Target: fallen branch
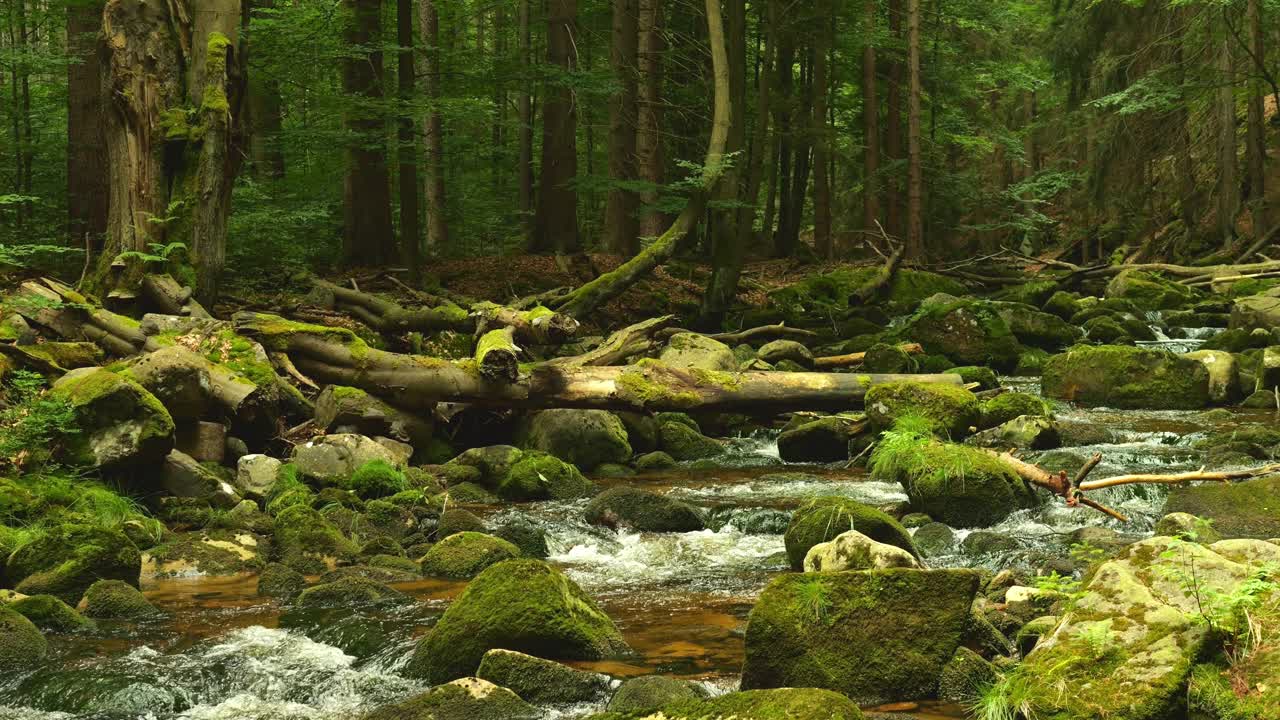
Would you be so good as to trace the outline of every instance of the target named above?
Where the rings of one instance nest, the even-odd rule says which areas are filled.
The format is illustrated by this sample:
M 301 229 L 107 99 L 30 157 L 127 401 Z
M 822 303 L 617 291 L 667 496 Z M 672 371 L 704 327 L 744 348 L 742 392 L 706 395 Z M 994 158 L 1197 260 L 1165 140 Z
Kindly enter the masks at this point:
M 1229 482 L 1235 479 L 1252 478 L 1271 474 L 1280 473 L 1280 464 L 1271 464 L 1257 468 L 1227 471 L 1205 471 L 1202 467 L 1200 470 L 1176 474 L 1134 474 L 1118 476 L 1078 483 L 1078 491 L 1087 491 L 1129 484 L 1177 484 L 1198 481 L 1206 481 Z
M 814 368 L 849 367 L 858 365 L 864 362 L 867 352 L 850 353 L 844 355 L 828 356 L 814 358 Z M 923 347 L 917 343 L 904 343 L 897 347 L 908 354 L 923 354 Z
M 761 345 L 773 340 L 780 339 L 811 340 L 819 336 L 816 332 L 809 330 L 787 326 L 782 323 L 760 326 L 741 331 L 706 334 L 706 337 L 731 346 L 742 344 Z M 665 329 L 659 334 L 660 338 L 665 340 L 677 334 L 694 332 L 686 329 L 673 327 Z
M 671 327 L 675 321 L 675 315 L 667 315 L 645 320 L 616 331 L 595 349 L 579 355 L 552 359 L 548 364 L 571 367 L 621 365 L 629 358 L 639 356 L 647 356 L 663 344 L 663 331 Z
M 905 243 L 900 243 L 895 246 L 877 220 L 877 226 L 886 242 L 894 249 L 886 259 L 885 263 L 875 275 L 851 293 L 847 301 L 850 306 L 859 305 L 866 305 L 879 296 L 891 283 L 900 265 L 904 253 Z

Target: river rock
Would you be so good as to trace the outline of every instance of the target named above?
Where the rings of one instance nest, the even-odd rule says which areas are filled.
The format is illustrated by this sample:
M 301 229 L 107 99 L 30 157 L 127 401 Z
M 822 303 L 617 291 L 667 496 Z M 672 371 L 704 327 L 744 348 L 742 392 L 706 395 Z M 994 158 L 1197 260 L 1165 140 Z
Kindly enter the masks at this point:
M 44 659 L 47 652 L 47 642 L 37 627 L 28 619 L 9 607 L 0 606 L 0 674 L 11 677 L 35 667 Z
M 1027 416 L 1052 418 L 1053 414 L 1049 404 L 1042 399 L 1029 393 L 1015 392 L 1004 392 L 981 403 L 981 427 L 985 429 L 995 427 L 1020 416 Z
M 1208 373 L 1209 402 L 1217 405 L 1233 403 L 1241 397 L 1238 365 L 1234 356 L 1228 352 L 1212 350 L 1202 350 L 1188 353 L 1183 357 L 1202 363 Z M 1280 348 L 1276 348 L 1277 353 L 1274 357 L 1277 384 L 1280 384 Z M 1265 355 L 1258 376 L 1262 376 L 1262 369 L 1266 367 Z
M 939 681 L 938 698 L 946 701 L 971 706 L 982 693 L 999 679 L 999 674 L 993 665 L 975 652 L 965 647 L 960 647 L 943 669 Z
M 164 461 L 160 474 L 160 484 L 169 493 L 180 498 L 191 498 L 204 501 L 217 508 L 228 509 L 240 503 L 242 499 L 236 489 L 212 471 L 187 454 L 175 449 L 169 452 Z
M 353 560 L 358 554 L 359 548 L 321 513 L 307 505 L 294 505 L 283 510 L 276 516 L 273 553 L 280 562 L 304 574 L 316 574 Z
M 575 466 L 553 455 L 538 450 L 521 450 L 512 446 L 500 445 L 467 450 L 446 464 L 445 468 L 476 467 L 480 472 L 473 481 L 504 499 L 519 501 L 549 499 L 566 500 L 590 496 L 595 488 Z
M 537 704 L 587 702 L 599 699 L 608 693 L 613 681 L 608 675 L 578 670 L 556 662 L 505 649 L 494 649 L 485 653 L 476 674 L 477 677 L 513 691 L 523 699 Z
M 437 542 L 421 560 L 422 574 L 429 576 L 462 579 L 471 579 L 491 565 L 501 561 L 515 558 L 521 555 L 519 548 L 507 541 L 485 534 L 473 532 L 464 532 L 451 535 Z
M 659 421 L 659 444 L 661 449 L 677 461 L 690 461 L 714 457 L 724 452 L 724 446 L 714 439 L 704 436 L 696 425 L 668 419 Z
M 925 557 L 930 557 L 957 553 L 959 548 L 954 531 L 944 523 L 936 522 L 929 522 L 916 530 L 912 537 L 913 543 Z
M 876 373 L 910 373 L 916 370 L 916 360 L 898 345 L 887 343 L 875 343 L 865 351 L 864 360 L 860 368 L 861 372 Z
M 723 343 L 700 334 L 686 332 L 674 334 L 669 340 L 667 346 L 659 356 L 659 360 L 673 368 L 732 372 L 738 370 L 738 363 L 731 348 Z
M 804 567 L 805 559 L 814 546 L 828 542 L 849 531 L 855 531 L 876 542 L 888 544 L 901 549 L 914 557 L 919 556 L 908 532 L 895 520 L 887 514 L 873 507 L 842 497 L 821 497 L 810 501 L 795 511 L 784 535 L 784 543 L 791 568 L 798 571 Z
M 52 384 L 51 396 L 68 401 L 74 411 L 78 434 L 68 436 L 68 449 L 74 463 L 102 468 L 127 466 L 145 467 L 157 464 L 173 447 L 175 426 L 172 417 L 160 401 L 135 381 L 103 368 L 87 367 L 70 371 Z
M 1263 539 L 1280 537 L 1280 477 L 1271 476 L 1230 483 L 1209 483 L 1177 486 L 1172 489 L 1165 502 L 1163 513 L 1186 513 L 1212 522 L 1212 529 L 1223 538 L 1252 538 Z
M 1030 714 L 1062 720 L 1089 720 L 1102 716 L 1119 720 L 1151 720 L 1185 715 L 1187 681 L 1193 664 L 1212 641 L 1206 624 L 1201 620 L 1204 598 L 1228 596 L 1265 564 L 1280 561 L 1280 547 L 1259 541 L 1238 541 L 1230 547 L 1218 542 L 1208 547 L 1167 537 L 1154 537 L 1133 544 L 1096 570 L 1081 596 L 1052 632 L 1043 636 L 1009 681 L 1021 687 L 1020 697 Z M 1195 567 L 1194 587 L 1180 580 Z M 1060 692 L 1065 683 L 1074 691 Z
M 541 713 L 510 690 L 475 677 L 464 677 L 435 687 L 425 692 L 395 703 L 381 707 L 363 716 L 363 720 L 535 720 L 542 717 Z
M 690 532 L 704 529 L 705 522 L 701 512 L 690 504 L 638 488 L 623 486 L 618 486 L 602 492 L 590 501 L 584 513 L 585 518 L 590 524 L 611 527 L 626 526 L 642 532 Z
M 761 595 L 750 616 L 746 637 L 746 654 L 741 685 L 745 689 L 788 687 L 814 687 L 835 690 L 864 705 L 936 697 L 941 672 L 959 647 L 979 584 L 978 574 L 967 570 L 890 569 L 854 572 L 786 575 L 773 580 Z
M 258 579 L 257 590 L 258 595 L 290 603 L 306 588 L 306 579 L 302 574 L 280 563 L 271 563 L 264 568 Z
M 650 675 L 626 679 L 611 698 L 607 708 L 610 712 L 624 713 L 649 711 L 681 701 L 706 699 L 709 695 L 708 690 L 701 684 L 660 675 Z
M 912 554 L 896 546 L 877 542 L 857 531 L 851 530 L 842 533 L 830 541 L 813 546 L 804 558 L 804 572 L 839 572 L 851 570 L 865 570 L 895 568 L 920 568 L 919 564 Z
M 405 604 L 411 602 L 410 597 L 376 580 L 355 575 L 347 575 L 326 580 L 327 576 L 319 583 L 302 591 L 298 596 L 295 602 L 296 607 L 304 609 L 327 608 L 347 608 Z
M 1193 302 L 1199 297 L 1199 293 L 1189 286 L 1169 280 L 1153 273 L 1134 269 L 1121 271 L 1109 281 L 1105 291 L 1107 299 L 1120 298 L 1130 301 L 1143 310 L 1158 310 L 1182 307 Z
M 585 473 L 604 463 L 625 463 L 631 459 L 632 452 L 626 427 L 618 417 L 605 410 L 552 409 L 535 412 L 530 416 L 522 433 L 524 447 L 545 452 L 575 465 Z
M 1193 540 L 1203 544 L 1216 542 L 1222 539 L 1210 523 L 1186 512 L 1173 512 L 1165 515 L 1155 524 L 1154 535 L 1181 537 Z
M 77 604 L 86 590 L 99 579 L 116 579 L 138 586 L 141 568 L 141 556 L 135 545 L 120 531 L 86 525 L 67 524 L 54 527 L 15 549 L 4 566 L 6 584 L 27 595 L 50 594 L 73 606 Z
M 84 632 L 94 629 L 95 623 L 56 597 L 49 595 L 33 595 L 19 598 L 8 604 L 9 608 L 24 616 L 44 632 L 63 633 Z M 0 640 L 0 646 L 5 641 Z
M 900 458 L 882 457 L 879 453 L 889 451 L 883 444 L 871 461 L 880 479 L 900 482 L 906 490 L 913 511 L 922 512 L 939 521 L 956 528 L 987 527 L 998 523 L 1019 509 L 1032 507 L 1039 501 L 1036 493 L 1014 474 L 1008 465 L 989 453 L 969 446 L 924 439 L 919 444 L 902 449 Z
M 259 500 L 265 499 L 269 495 L 276 482 L 282 464 L 280 460 L 263 454 L 250 454 L 240 457 L 236 464 L 237 470 L 235 484 L 240 493 L 247 497 Z
M 708 699 L 678 702 L 653 709 L 652 714 L 608 712 L 589 716 L 584 720 L 771 720 L 775 718 L 789 720 L 863 720 L 864 716 L 856 704 L 835 692 L 809 688 L 785 688 L 770 690 L 757 690 L 734 692 Z
M 1232 305 L 1229 323 L 1229 328 L 1234 329 L 1249 330 L 1257 328 L 1270 329 L 1280 326 L 1280 287 L 1273 287 L 1261 293 L 1236 299 Z
M 966 439 L 966 443 L 986 448 L 1040 450 L 1052 449 L 1061 446 L 1061 438 L 1055 421 L 1047 417 L 1022 415 L 1014 418 L 1002 424 L 980 432 Z
M 760 348 L 757 354 L 759 359 L 774 365 L 783 360 L 790 360 L 805 368 L 812 368 L 814 357 L 809 348 L 798 342 L 791 340 L 779 339 L 767 343 Z
M 784 430 L 779 436 L 777 441 L 780 458 L 788 462 L 802 462 L 825 463 L 848 460 L 849 454 L 849 442 L 864 431 L 866 426 L 865 417 L 860 415 L 835 415 L 806 422 Z
M 433 428 L 429 420 L 392 406 L 381 399 L 357 388 L 352 387 L 329 385 L 315 399 L 315 424 L 327 432 L 334 434 L 355 434 L 370 437 L 380 436 L 403 441 L 418 449 L 426 449 L 432 438 Z
M 1000 372 L 1010 371 L 1016 366 L 1022 348 L 1006 322 L 991 304 L 983 301 L 954 300 L 950 302 L 925 303 L 902 330 L 901 335 L 920 343 L 929 354 L 943 355 L 956 364 L 989 366 Z
M 1020 303 L 993 302 L 996 311 L 1019 342 L 1025 345 L 1053 351 L 1069 346 L 1078 341 L 1082 335 L 1080 328 L 1054 315 Z
M 979 424 L 981 417 L 979 404 L 975 395 L 963 387 L 938 383 L 921 383 L 906 381 L 899 381 L 872 386 L 867 392 L 864 400 L 867 416 L 874 426 L 881 429 L 891 428 L 896 419 L 909 414 L 923 416 L 930 421 L 935 431 L 957 439 L 970 433 L 970 428 Z
M 1042 378 L 1043 395 L 1088 406 L 1105 406 L 1117 408 L 1179 409 L 1200 409 L 1207 406 L 1210 400 L 1208 371 L 1201 362 L 1161 350 L 1118 346 L 1076 346 L 1068 352 L 1050 357 L 1045 363 Z
M 316 438 L 295 447 L 292 462 L 300 474 L 314 478 L 324 484 L 341 486 L 363 465 L 374 460 L 381 460 L 398 468 L 404 468 L 407 458 L 373 439 L 362 435 L 341 433 Z
M 419 643 L 405 672 L 412 677 L 422 677 L 433 683 L 446 682 L 475 672 L 486 652 L 498 647 L 556 660 L 598 660 L 626 651 L 626 646 L 614 622 L 566 575 L 538 560 L 518 559 L 499 563 L 488 568 L 469 583 L 461 596 L 450 605 L 431 633 Z
M 163 614 L 134 586 L 119 580 L 99 580 L 87 589 L 79 606 L 86 617 L 100 619 L 140 620 L 155 617 Z

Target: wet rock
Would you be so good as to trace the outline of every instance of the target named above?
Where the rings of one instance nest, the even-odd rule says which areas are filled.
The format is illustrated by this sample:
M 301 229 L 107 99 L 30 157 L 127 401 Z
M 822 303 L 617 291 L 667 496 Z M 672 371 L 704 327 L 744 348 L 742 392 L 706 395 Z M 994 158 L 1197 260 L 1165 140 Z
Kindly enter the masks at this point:
M 486 652 L 476 673 L 477 677 L 513 691 L 522 699 L 537 704 L 587 702 L 602 698 L 609 690 L 613 681 L 607 675 L 577 670 L 556 662 L 505 649 L 496 649 Z
M 912 537 L 914 544 L 925 557 L 933 557 L 941 555 L 954 554 L 959 550 L 954 531 L 944 523 L 936 522 L 930 522 L 915 531 Z
M 1025 345 L 1052 351 L 1068 346 L 1079 340 L 1082 334 L 1080 328 L 1053 314 L 1042 312 L 1022 303 L 994 303 L 996 311 L 1019 342 Z
M 999 533 L 983 531 L 975 531 L 966 536 L 961 543 L 961 549 L 967 554 L 974 556 L 986 556 L 1015 551 L 1021 548 L 1021 543 L 1014 538 Z
M 1270 329 L 1280 326 L 1280 288 L 1271 288 L 1261 293 L 1236 299 L 1232 305 L 1229 325 L 1230 329 L 1239 329 L 1250 330 L 1257 328 Z
M 360 389 L 352 387 L 329 385 L 315 398 L 315 424 L 329 434 L 354 434 L 369 437 L 387 437 L 405 442 L 416 448 L 426 448 L 432 439 L 433 429 L 430 420 L 394 407 L 382 400 Z
M 1164 507 L 1163 513 L 1186 513 L 1211 521 L 1213 530 L 1224 538 L 1251 538 L 1266 539 L 1280 536 L 1280 477 L 1272 476 L 1230 483 L 1217 483 L 1175 487 L 1171 490 Z
M 944 374 L 955 374 L 960 376 L 965 384 L 978 383 L 978 390 L 989 390 L 1000 386 L 998 375 L 989 368 L 977 366 L 962 366 L 946 370 Z
M 873 386 L 867 391 L 865 399 L 866 414 L 874 426 L 882 429 L 891 427 L 897 418 L 910 414 L 923 416 L 929 420 L 936 432 L 943 433 L 955 438 L 964 437 L 980 420 L 980 411 L 977 399 L 971 392 L 959 386 L 901 381 Z
M 707 527 L 717 532 L 730 525 L 740 532 L 750 535 L 782 535 L 790 523 L 791 512 L 769 508 L 747 508 L 729 505 L 717 508 L 710 513 L 707 519 Z
M 1016 367 L 1021 346 L 1006 322 L 991 304 L 983 301 L 959 300 L 952 302 L 941 302 L 923 306 L 902 330 L 902 336 L 920 343 L 928 353 L 943 355 L 957 364 L 988 366 L 1003 373 Z
M 865 417 L 860 415 L 834 415 L 803 423 L 785 430 L 779 436 L 777 441 L 780 458 L 788 462 L 828 463 L 847 460 L 850 441 L 866 429 Z
M 879 479 L 900 482 L 906 490 L 913 511 L 926 513 L 937 520 L 953 527 L 966 528 L 993 526 L 1020 508 L 1033 507 L 1040 499 L 1012 471 L 1008 465 L 989 453 L 969 446 L 924 439 L 919 442 L 900 447 L 881 444 L 872 457 L 872 468 Z
M 952 658 L 942 670 L 939 681 L 938 696 L 941 700 L 968 705 L 972 705 L 988 687 L 995 683 L 999 676 L 994 666 L 969 648 L 959 647 Z
M 1184 354 L 1185 358 L 1195 360 L 1205 366 L 1209 377 L 1209 401 L 1215 404 L 1225 404 L 1234 402 L 1240 398 L 1241 392 L 1238 367 L 1234 356 L 1227 352 L 1211 350 L 1201 350 Z M 1280 351 L 1274 357 L 1277 375 L 1276 379 L 1280 384 Z M 1265 354 L 1262 366 L 1266 366 Z
M 1106 298 L 1122 298 L 1130 301 L 1143 310 L 1155 310 L 1176 308 L 1191 304 L 1199 298 L 1200 294 L 1190 287 L 1149 272 L 1138 270 L 1125 270 L 1114 276 L 1108 283 L 1106 290 Z
M 56 597 L 49 595 L 33 595 L 24 597 L 8 604 L 8 608 L 20 614 L 29 620 L 41 631 L 55 633 L 69 633 L 90 631 L 96 624 Z M 4 645 L 4 640 L 0 638 L 0 646 Z M 0 620 L 1 627 L 4 620 Z M 0 667 L 4 667 L 1 660 Z M 1 636 L 4 630 L 0 630 Z
M 47 642 L 37 627 L 28 619 L 9 607 L 0 606 L 0 674 L 12 676 L 30 669 L 42 661 L 47 653 Z
M 73 409 L 78 432 L 68 437 L 68 449 L 74 464 L 105 468 L 128 466 L 145 467 L 158 464 L 173 447 L 174 421 L 161 402 L 137 382 L 103 368 L 87 367 L 70 371 L 52 385 L 51 396 L 68 401 Z
M 772 341 L 762 346 L 757 353 L 757 357 L 762 360 L 775 365 L 784 360 L 789 360 L 807 369 L 813 367 L 813 355 L 809 348 L 797 341 L 781 339 Z
M 636 470 L 643 472 L 650 471 L 668 469 L 675 466 L 677 462 L 670 454 L 662 451 L 654 451 L 638 456 L 633 460 L 633 464 Z
M 1159 536 L 1182 537 L 1204 543 L 1213 543 L 1223 539 L 1210 523 L 1186 512 L 1173 512 L 1163 516 L 1156 524 L 1154 528 L 1154 534 Z
M 496 648 L 508 649 L 556 660 L 593 660 L 606 658 L 626 650 L 626 645 L 612 620 L 567 576 L 540 561 L 529 559 L 518 559 L 499 563 L 488 568 L 470 582 L 461 596 L 450 605 L 431 633 L 419 643 L 405 672 L 411 677 L 422 677 L 433 683 L 445 682 L 475 672 L 486 652 Z
M 412 582 L 422 578 L 416 563 L 406 558 L 396 558 L 398 564 L 404 562 L 413 563 L 413 567 L 388 567 L 386 563 L 378 565 L 369 564 L 344 566 L 324 573 L 319 580 L 319 584 L 329 583 L 346 578 L 354 578 L 371 581 L 381 584 Z M 377 556 L 385 559 L 393 556 Z
M 1085 321 L 1082 327 L 1089 341 L 1096 344 L 1105 345 L 1123 345 L 1130 346 L 1134 345 L 1134 338 L 1130 336 L 1129 331 L 1115 318 L 1109 315 L 1100 315 Z
M 422 574 L 429 576 L 463 579 L 473 578 L 487 567 L 501 561 L 520 557 L 520 550 L 510 542 L 488 535 L 472 532 L 464 532 L 451 535 L 437 542 L 421 561 Z
M 535 720 L 541 717 L 541 713 L 510 690 L 475 677 L 465 677 L 438 686 L 418 695 L 377 709 L 364 716 L 362 720 Z
M 868 570 L 892 568 L 920 568 L 919 564 L 912 554 L 896 546 L 877 542 L 853 529 L 842 533 L 830 541 L 813 546 L 804 557 L 804 572 L 838 572 L 854 570 Z
M 119 580 L 99 580 L 87 589 L 79 606 L 86 617 L 98 619 L 113 619 L 138 620 L 155 617 L 164 614 L 150 603 L 136 587 Z
M 349 561 L 358 555 L 358 547 L 342 534 L 340 530 L 323 515 L 309 506 L 299 505 L 284 509 L 276 518 L 274 542 L 274 553 L 280 562 L 304 574 L 315 574 Z
M 943 667 L 950 661 L 960 644 L 979 582 L 977 574 L 966 570 L 926 570 L 893 569 L 856 572 L 788 575 L 777 578 L 764 590 L 751 614 L 747 630 L 742 685 L 745 689 L 784 687 L 816 687 L 834 690 L 866 705 L 935 696 Z
M 1048 417 L 1023 415 L 1014 418 L 1002 424 L 980 432 L 966 439 L 966 443 L 985 448 L 1041 450 L 1055 448 L 1060 445 L 1061 441 L 1056 422 Z
M 270 549 L 266 539 L 251 533 L 222 530 L 180 534 L 166 542 L 148 550 L 143 556 L 143 570 L 146 575 L 161 578 L 190 576 L 197 574 L 214 576 L 239 574 L 253 571 L 263 566 L 265 553 Z
M 1049 404 L 1042 399 L 1029 393 L 1015 392 L 1006 392 L 981 402 L 981 428 L 992 428 L 1024 415 L 1038 417 L 1052 418 L 1053 414 Z
M 855 703 L 837 693 L 811 688 L 781 688 L 783 689 L 741 691 L 702 700 L 677 702 L 654 709 L 653 714 L 640 716 L 633 713 L 610 712 L 589 716 L 585 720 L 696 720 L 722 719 L 767 720 L 782 718 L 789 720 L 863 720 L 864 716 Z
M 439 517 L 434 536 L 437 541 L 461 532 L 473 532 L 484 533 L 488 531 L 484 522 L 479 517 L 467 510 L 458 508 L 451 508 L 442 512 Z
M 709 698 L 709 693 L 704 686 L 696 682 L 657 675 L 650 675 L 631 678 L 624 681 L 613 695 L 607 707 L 608 711 L 617 713 L 644 712 L 653 710 L 682 701 L 694 701 Z
M 27 595 L 50 594 L 73 606 L 78 603 L 85 591 L 98 579 L 116 579 L 138 586 L 142 559 L 136 547 L 122 532 L 86 525 L 67 524 L 55 527 L 15 549 L 9 557 L 4 569 L 6 582 L 19 592 Z
M 686 423 L 662 419 L 659 426 L 660 448 L 678 461 L 690 461 L 714 457 L 724 452 L 724 446 L 716 440 L 702 435 L 697 426 Z
M 916 371 L 916 360 L 912 356 L 895 344 L 883 343 L 875 343 L 865 350 L 866 355 L 859 370 L 870 373 L 910 373 Z
M 887 544 L 900 548 L 914 557 L 920 557 L 910 535 L 895 519 L 875 508 L 843 497 L 824 497 L 811 500 L 795 511 L 784 536 L 784 542 L 789 563 L 794 570 L 802 570 L 807 555 L 814 546 L 831 541 L 843 533 L 853 530 L 877 542 Z
M 1075 447 L 1108 444 L 1116 442 L 1116 435 L 1112 430 L 1098 423 L 1058 420 L 1058 428 L 1061 442 L 1064 447 Z
M 244 496 L 257 500 L 263 500 L 269 495 L 277 480 L 282 463 L 280 460 L 261 454 L 250 454 L 240 457 L 236 464 L 237 469 L 235 485 L 237 490 Z
M 257 590 L 258 595 L 275 599 L 283 602 L 290 603 L 306 588 L 306 579 L 302 574 L 282 564 L 276 563 L 271 563 L 264 568 L 258 579 Z
M 1280 406 L 1277 400 L 1276 394 L 1270 390 L 1258 390 L 1249 395 L 1246 399 L 1241 402 L 1242 407 L 1257 409 L 1275 409 Z
M 523 450 L 510 446 L 492 446 L 467 450 L 445 466 L 451 470 L 469 466 L 480 470 L 479 475 L 466 476 L 503 499 L 521 501 L 547 499 L 572 499 L 591 495 L 594 487 L 575 466 L 548 453 L 534 450 Z M 451 473 L 450 484 L 456 485 L 459 479 Z
M 501 500 L 487 489 L 475 483 L 469 482 L 464 482 L 450 487 L 444 492 L 433 496 L 433 502 L 437 502 L 442 505 L 449 504 L 472 505 L 495 505 L 500 504 Z
M 323 484 L 342 486 L 363 464 L 375 460 L 380 460 L 396 467 L 403 467 L 405 458 L 370 437 L 353 434 L 335 434 L 316 438 L 295 447 L 292 462 L 301 475 L 314 478 Z
M 619 486 L 605 491 L 593 498 L 585 510 L 584 517 L 591 524 L 611 527 L 626 526 L 642 532 L 690 532 L 704 529 L 705 525 L 701 512 L 690 504 L 638 488 Z
M 605 410 L 551 409 L 534 413 L 527 419 L 527 426 L 522 433 L 523 447 L 545 452 L 573 464 L 586 473 L 603 463 L 624 463 L 631 459 L 632 452 L 626 427 L 618 417 Z
M 197 499 L 219 508 L 231 508 L 238 504 L 242 499 L 233 487 L 210 469 L 183 452 L 175 449 L 166 456 L 160 474 L 160 484 L 168 492 L 176 497 Z
M 1051 357 L 1045 364 L 1041 390 L 1047 396 L 1091 406 L 1098 405 L 1119 408 L 1181 409 L 1199 409 L 1207 406 L 1209 399 L 1209 374 L 1202 363 L 1161 350 L 1112 346 L 1089 347 L 1079 345 L 1068 352 Z
M 932 520 L 927 514 L 921 513 L 909 513 L 900 518 L 900 523 L 905 528 L 909 529 L 922 527 L 932 522 Z
M 544 558 L 548 556 L 547 536 L 544 529 L 529 519 L 522 517 L 518 517 L 506 522 L 495 529 L 492 534 L 496 537 L 507 541 L 519 548 L 520 554 L 527 557 Z
M 347 576 L 307 588 L 296 598 L 295 605 L 299 608 L 312 608 L 370 606 L 404 604 L 412 601 L 410 597 L 377 581 L 365 577 Z
M 1057 291 L 1044 303 L 1041 309 L 1045 312 L 1055 315 L 1061 319 L 1068 320 L 1081 309 L 1080 297 L 1078 293 L 1074 293 L 1063 291 Z
M 671 367 L 683 369 L 697 369 L 715 371 L 734 371 L 738 369 L 738 362 L 731 349 L 725 344 L 703 335 L 692 333 L 677 333 L 670 338 L 667 347 L 659 354 L 659 360 Z

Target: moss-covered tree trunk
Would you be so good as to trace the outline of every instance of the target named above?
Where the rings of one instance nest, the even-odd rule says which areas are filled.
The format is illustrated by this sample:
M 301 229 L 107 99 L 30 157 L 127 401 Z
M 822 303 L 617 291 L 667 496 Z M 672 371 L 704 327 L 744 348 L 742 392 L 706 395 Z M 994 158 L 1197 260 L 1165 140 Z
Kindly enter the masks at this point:
M 241 19 L 241 0 L 202 0 L 198 3 L 160 0 L 108 0 L 103 13 L 105 52 L 102 70 L 110 199 L 107 238 L 96 281 L 99 290 L 135 292 L 145 266 L 133 255 L 122 270 L 111 265 L 123 253 L 133 252 L 154 255 L 153 247 L 182 243 L 187 249 L 181 254 L 166 253 L 183 283 L 191 285 L 202 302 L 212 302 L 223 265 L 232 183 L 240 165 L 239 120 L 244 78 L 237 36 Z

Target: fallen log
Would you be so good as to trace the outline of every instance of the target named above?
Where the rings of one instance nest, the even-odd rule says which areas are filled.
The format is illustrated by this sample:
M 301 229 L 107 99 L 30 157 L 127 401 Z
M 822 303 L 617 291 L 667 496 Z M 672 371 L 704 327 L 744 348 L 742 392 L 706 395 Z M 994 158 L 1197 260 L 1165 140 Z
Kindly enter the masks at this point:
M 22 284 L 13 310 L 28 321 L 49 329 L 65 340 L 77 341 L 89 339 L 109 354 L 118 357 L 125 357 L 158 349 L 160 345 L 153 339 L 144 334 L 135 321 L 93 305 L 87 298 L 68 286 L 45 277 L 41 282 L 29 281 Z
M 621 365 L 625 363 L 628 358 L 648 355 L 663 345 L 664 332 L 672 327 L 676 319 L 673 314 L 644 320 L 614 332 L 598 347 L 586 353 L 574 356 L 562 357 L 550 360 L 548 364 L 571 367 Z
M 872 375 L 839 373 L 742 372 L 736 373 L 675 369 L 652 359 L 628 366 L 595 367 L 558 363 L 535 364 L 512 382 L 493 382 L 483 377 L 473 360 L 457 363 L 372 349 L 346 329 L 293 323 L 273 315 L 241 312 L 232 319 L 237 332 L 260 341 L 270 352 L 285 352 L 300 371 L 318 382 L 353 386 L 390 400 L 400 407 L 426 409 L 438 402 L 465 402 L 483 406 L 521 408 L 578 408 L 641 411 L 692 410 L 746 412 L 783 412 L 793 410 L 843 410 L 860 408 L 868 387 L 898 380 L 959 385 L 963 381 L 956 375 Z
M 474 358 L 480 375 L 485 381 L 511 383 L 517 379 L 519 373 L 518 362 L 519 347 L 515 344 L 513 327 L 506 327 L 489 331 L 480 337 L 477 343 Z
M 864 362 L 867 353 L 865 351 L 834 356 L 827 356 L 814 358 L 814 368 L 847 367 L 858 365 Z M 905 343 L 898 346 L 902 350 L 909 354 L 923 354 L 923 347 L 917 343 Z
M 901 243 L 895 246 L 883 265 L 876 274 L 853 291 L 847 299 L 850 306 L 868 304 L 884 293 L 891 283 L 900 265 L 906 245 Z M 889 238 L 881 226 L 880 231 L 885 240 L 889 243 Z
M 166 274 L 149 274 L 143 277 L 141 286 L 144 294 L 158 310 L 164 314 L 207 319 L 212 317 L 202 305 L 194 299 L 191 288 L 183 286 L 170 275 Z

